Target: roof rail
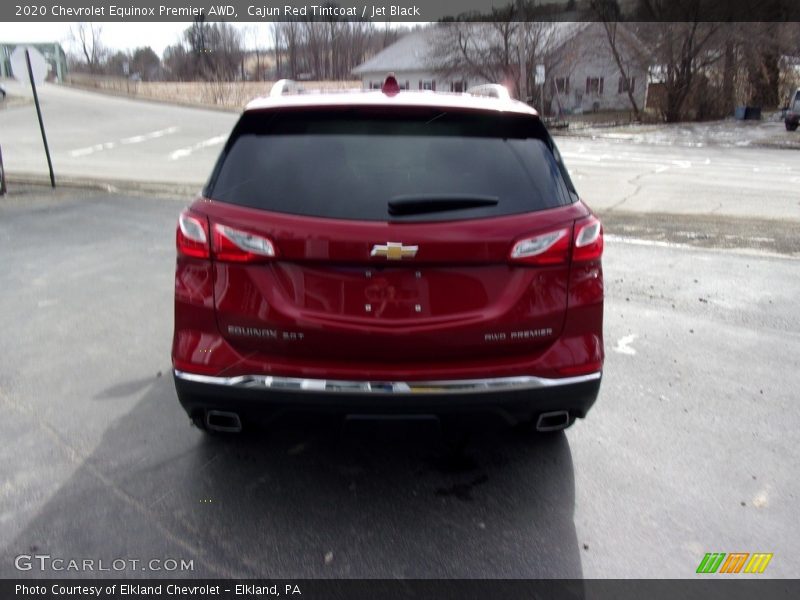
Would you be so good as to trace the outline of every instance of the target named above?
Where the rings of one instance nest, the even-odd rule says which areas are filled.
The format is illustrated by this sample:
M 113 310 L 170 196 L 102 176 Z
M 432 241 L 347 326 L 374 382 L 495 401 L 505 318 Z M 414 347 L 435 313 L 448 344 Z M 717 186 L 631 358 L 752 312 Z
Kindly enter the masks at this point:
M 505 86 L 498 84 L 493 84 L 485 84 L 472 87 L 467 90 L 467 93 L 472 95 L 496 98 L 498 99 L 507 100 L 511 98 L 508 90 Z
M 305 89 L 295 81 L 290 79 L 282 79 L 274 83 L 270 91 L 270 97 L 281 96 L 287 94 L 302 93 Z

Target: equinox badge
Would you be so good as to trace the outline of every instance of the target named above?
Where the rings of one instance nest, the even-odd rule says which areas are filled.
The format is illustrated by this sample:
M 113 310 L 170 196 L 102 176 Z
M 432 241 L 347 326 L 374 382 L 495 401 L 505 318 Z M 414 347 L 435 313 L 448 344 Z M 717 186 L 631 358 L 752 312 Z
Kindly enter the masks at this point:
M 378 244 L 374 245 L 369 256 L 374 257 L 378 256 L 385 257 L 389 260 L 399 260 L 405 258 L 412 258 L 417 254 L 418 246 L 406 246 L 399 242 L 388 242 L 384 245 Z

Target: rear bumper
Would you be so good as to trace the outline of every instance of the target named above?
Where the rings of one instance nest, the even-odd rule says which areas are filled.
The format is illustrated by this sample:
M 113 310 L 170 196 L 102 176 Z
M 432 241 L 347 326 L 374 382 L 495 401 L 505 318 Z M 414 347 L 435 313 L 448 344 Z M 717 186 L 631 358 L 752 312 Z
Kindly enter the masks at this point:
M 258 420 L 271 420 L 287 413 L 306 411 L 346 414 L 395 415 L 425 414 L 444 415 L 469 413 L 478 414 L 493 414 L 512 424 L 529 420 L 543 412 L 566 410 L 576 417 L 584 417 L 597 398 L 603 372 L 564 378 L 546 378 L 527 376 L 462 380 L 393 382 L 351 381 L 265 376 L 214 377 L 174 370 L 174 379 L 180 402 L 190 417 L 210 409 L 236 412 L 247 418 Z

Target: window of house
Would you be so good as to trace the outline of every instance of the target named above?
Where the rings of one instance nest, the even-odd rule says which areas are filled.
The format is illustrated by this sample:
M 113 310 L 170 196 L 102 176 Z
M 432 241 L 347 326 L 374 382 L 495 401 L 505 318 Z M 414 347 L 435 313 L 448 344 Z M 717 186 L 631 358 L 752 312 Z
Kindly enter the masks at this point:
M 554 87 L 554 91 L 559 94 L 569 94 L 569 77 L 558 77 L 553 80 Z
M 452 81 L 450 84 L 450 91 L 457 93 L 462 93 L 466 91 L 467 87 L 467 83 L 464 79 L 459 81 Z
M 371 81 L 369 83 L 369 89 L 372 90 L 380 90 L 382 85 L 381 82 Z
M 436 87 L 435 86 L 435 80 L 420 80 L 419 85 L 419 89 L 424 90 L 430 90 L 435 91 Z
M 633 92 L 635 88 L 635 77 L 631 77 L 629 80 L 621 76 L 620 75 L 618 83 L 618 94 L 627 93 L 629 90 Z
M 586 94 L 599 95 L 603 94 L 604 81 L 604 77 L 587 77 L 586 82 Z

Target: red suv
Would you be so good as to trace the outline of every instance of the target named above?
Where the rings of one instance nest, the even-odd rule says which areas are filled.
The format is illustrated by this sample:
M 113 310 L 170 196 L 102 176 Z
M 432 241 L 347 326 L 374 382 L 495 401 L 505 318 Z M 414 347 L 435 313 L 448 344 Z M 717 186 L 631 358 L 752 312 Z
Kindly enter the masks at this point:
M 578 196 L 553 141 L 534 110 L 490 85 L 467 95 L 401 91 L 390 77 L 380 92 L 287 95 L 280 89 L 249 104 L 235 127 L 202 193 L 178 218 L 175 290 L 175 324 L 172 356 L 178 399 L 197 426 L 207 431 L 240 431 L 243 423 L 296 410 L 323 410 L 349 415 L 436 415 L 471 412 L 501 415 L 511 424 L 531 422 L 539 432 L 562 429 L 587 413 L 599 392 L 603 361 L 602 225 Z

